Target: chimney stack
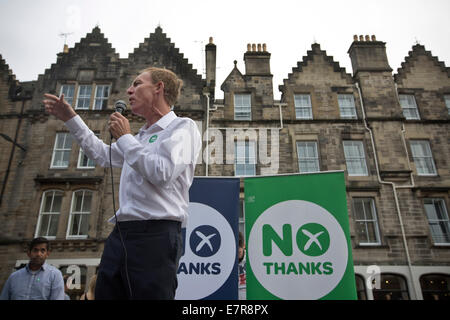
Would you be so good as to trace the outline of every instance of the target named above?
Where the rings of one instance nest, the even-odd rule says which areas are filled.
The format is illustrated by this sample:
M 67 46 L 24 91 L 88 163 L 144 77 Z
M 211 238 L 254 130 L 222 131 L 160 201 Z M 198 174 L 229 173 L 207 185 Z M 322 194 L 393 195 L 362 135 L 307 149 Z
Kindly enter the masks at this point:
M 206 83 L 209 88 L 210 88 L 209 91 L 214 95 L 215 86 L 216 78 L 216 46 L 213 42 L 213 37 L 209 37 L 209 42 L 205 47 L 206 70 Z
M 380 41 L 377 41 L 375 35 L 370 36 L 366 35 L 367 36 L 360 35 L 358 41 L 358 35 L 353 35 L 353 42 L 348 51 L 352 63 L 353 73 L 355 76 L 358 72 L 365 71 L 369 72 L 373 71 L 377 72 L 382 71 L 393 72 L 389 64 L 387 57 L 385 43 Z
M 247 44 L 247 51 L 244 55 L 245 66 L 246 70 L 246 75 L 267 76 L 271 76 L 270 67 L 270 58 L 271 54 L 267 50 L 267 44 Z

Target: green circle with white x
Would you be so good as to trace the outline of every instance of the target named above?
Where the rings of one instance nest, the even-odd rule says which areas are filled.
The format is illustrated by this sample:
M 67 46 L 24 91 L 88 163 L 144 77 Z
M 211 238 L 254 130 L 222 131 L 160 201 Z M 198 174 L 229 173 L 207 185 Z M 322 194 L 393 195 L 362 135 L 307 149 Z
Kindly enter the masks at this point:
M 150 137 L 149 142 L 150 143 L 152 143 L 156 141 L 158 137 L 157 135 L 154 135 Z
M 330 245 L 330 236 L 326 228 L 320 224 L 314 223 L 309 223 L 302 226 L 299 230 L 296 238 L 298 247 L 305 255 L 314 257 L 322 255 L 327 251 Z

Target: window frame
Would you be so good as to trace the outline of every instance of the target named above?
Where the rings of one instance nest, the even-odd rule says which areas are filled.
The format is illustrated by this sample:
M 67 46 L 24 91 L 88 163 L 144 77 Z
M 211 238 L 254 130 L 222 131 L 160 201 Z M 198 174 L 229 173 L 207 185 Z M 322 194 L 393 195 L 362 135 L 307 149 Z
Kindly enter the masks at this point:
M 94 160 L 92 160 L 86 155 L 81 147 L 80 145 L 78 158 L 77 165 L 77 169 L 85 170 L 88 169 L 94 169 L 96 168 L 96 164 Z M 88 166 L 82 166 L 81 163 L 84 159 L 85 156 L 87 160 L 88 165 L 90 162 L 94 165 Z M 98 139 L 99 137 L 99 133 L 95 133 L 95 135 Z
M 438 297 L 443 294 L 448 296 L 450 296 L 450 291 L 449 289 L 445 290 L 440 290 L 435 288 L 429 289 L 425 287 L 425 281 L 429 280 L 431 283 L 430 278 L 435 278 L 431 280 L 436 280 L 436 278 L 441 278 L 441 284 L 443 280 L 447 283 L 447 288 L 449 287 L 450 281 L 450 275 L 448 274 L 436 273 L 428 273 L 420 276 L 419 280 L 420 284 L 421 292 L 422 292 L 423 300 L 432 300 L 434 299 L 427 299 L 429 296 L 435 294 Z M 436 299 L 436 296 L 434 300 L 440 300 L 441 299 Z
M 377 213 L 375 201 L 374 197 L 352 197 L 352 209 L 353 217 L 355 224 L 355 228 L 357 228 L 358 223 L 364 223 L 365 227 L 365 233 L 366 239 L 370 239 L 369 238 L 368 222 L 373 224 L 373 229 L 376 241 L 372 242 L 359 242 L 358 244 L 361 246 L 379 246 L 382 244 L 381 241 L 380 230 Z M 358 216 L 356 212 L 356 201 L 362 201 L 362 204 L 364 219 L 358 219 Z M 366 200 L 370 201 L 370 207 L 371 211 L 372 219 L 367 219 L 366 209 L 365 202 Z M 357 241 L 362 240 L 357 236 L 357 237 Z M 356 235 L 359 235 L 359 234 L 355 229 Z
M 73 139 L 70 134 L 69 132 L 56 132 L 55 141 L 52 154 L 52 157 L 50 165 L 50 169 L 66 169 L 69 167 L 70 163 L 70 156 L 72 151 Z M 64 154 L 67 153 L 68 155 L 67 165 L 55 165 L 55 160 L 56 155 L 60 153 L 61 151 L 63 155 L 63 161 L 64 159 Z M 61 148 L 57 148 L 59 140 L 61 135 L 64 135 L 63 147 Z M 70 144 L 70 148 L 66 147 L 67 136 L 68 138 L 69 136 Z
M 366 153 L 364 149 L 364 142 L 361 140 L 343 140 L 344 157 L 346 164 L 347 172 L 348 176 L 369 176 L 369 173 L 367 164 Z M 347 145 L 351 143 L 353 145 L 357 143 L 358 145 L 358 153 L 361 155 L 362 152 L 362 158 L 361 156 L 357 157 L 353 157 L 349 159 L 347 156 L 346 147 L 350 147 L 351 146 Z M 349 161 L 359 161 L 362 167 L 364 172 L 360 174 L 358 173 L 351 173 L 349 169 Z
M 427 219 L 430 232 L 434 245 L 441 246 L 450 246 L 450 221 L 446 204 L 445 199 L 436 197 L 432 197 L 430 198 L 423 198 L 423 202 L 425 214 Z M 442 216 L 444 216 L 444 219 L 431 219 L 429 213 L 427 209 L 427 201 L 431 201 L 434 209 L 436 210 L 435 202 L 440 202 L 443 210 L 441 213 Z M 447 228 L 449 231 L 446 237 L 444 233 L 438 235 L 433 232 L 433 228 L 430 226 L 434 223 L 439 225 L 442 230 L 440 223 L 447 224 Z M 439 236 L 443 238 L 447 237 L 449 239 L 448 242 L 444 242 L 436 241 Z M 435 215 L 438 217 L 438 214 Z
M 436 176 L 438 175 L 437 171 L 437 167 L 436 167 L 430 143 L 428 140 L 422 140 L 418 139 L 416 140 L 410 140 L 411 155 L 413 159 L 416 168 L 416 172 L 418 176 Z M 420 156 L 414 154 L 415 149 L 413 146 L 414 144 L 418 144 L 420 143 L 426 146 L 426 151 L 429 152 L 429 155 Z M 418 165 L 419 164 L 421 159 L 425 159 L 426 164 L 428 159 L 429 160 L 432 168 L 431 168 L 433 172 L 431 173 L 420 172 L 418 168 L 422 169 L 422 166 Z
M 93 84 L 79 84 L 78 86 L 76 103 L 75 110 L 90 110 L 91 108 L 92 92 L 92 88 Z M 82 93 L 82 88 L 89 88 L 89 95 L 83 94 Z M 80 100 L 84 101 L 83 102 L 83 107 L 80 107 Z M 87 107 L 85 107 L 86 101 L 87 103 Z
M 403 114 L 406 120 L 421 120 L 421 119 L 416 99 L 414 94 L 398 94 L 400 106 L 401 106 Z M 410 117 L 411 113 L 407 116 L 406 112 L 411 112 L 412 109 L 415 113 L 413 117 Z M 409 98 L 413 98 L 411 99 L 403 99 L 407 97 Z
M 234 158 L 234 172 L 235 176 L 239 177 L 250 176 L 256 176 L 256 142 L 252 140 L 238 140 L 235 141 Z M 241 158 L 238 154 L 238 144 L 241 144 L 244 143 L 244 154 L 243 158 L 245 163 L 238 163 Z M 237 174 L 237 165 L 244 165 L 244 174 Z M 252 167 L 253 174 L 247 174 L 247 166 Z M 254 157 L 250 157 L 251 150 L 253 150 Z
M 301 93 L 297 94 L 294 94 L 294 101 L 295 119 L 298 120 L 313 120 L 312 102 L 311 95 L 312 94 L 306 93 L 303 94 Z M 304 100 L 298 98 L 304 98 L 306 97 L 307 99 L 307 103 L 306 105 L 307 106 L 303 105 Z M 303 115 L 308 114 L 305 116 Z M 299 102 L 302 101 L 302 103 Z
M 72 192 L 72 196 L 67 227 L 66 235 L 66 239 L 87 239 L 89 236 L 90 219 L 92 211 L 92 205 L 94 194 L 93 190 L 85 189 L 79 189 Z M 81 211 L 84 205 L 85 193 L 89 193 L 91 198 L 90 201 L 90 206 L 89 211 L 84 212 L 80 211 L 74 212 L 74 208 L 76 197 L 81 191 L 82 193 Z M 77 234 L 71 234 L 72 232 L 75 216 L 76 215 L 81 215 L 81 223 L 79 224 Z M 87 227 L 86 234 L 79 234 L 82 228 L 81 226 L 83 223 L 87 223 Z M 83 219 L 86 215 L 87 222 Z
M 58 233 L 58 226 L 61 214 L 61 210 L 63 202 L 64 196 L 64 192 L 60 190 L 56 189 L 51 189 L 43 192 L 42 195 L 38 218 L 35 233 L 35 237 L 45 237 L 50 240 L 55 239 Z M 55 195 L 61 196 L 59 212 L 52 212 L 54 202 L 55 198 Z M 47 227 L 47 231 L 45 234 L 41 234 L 41 229 L 44 217 L 44 216 L 50 215 Z M 48 235 L 48 234 L 53 216 L 56 216 L 56 223 L 55 221 L 56 226 L 55 235 Z M 52 197 L 50 207 L 50 212 L 43 212 L 46 202 L 48 193 L 52 193 Z
M 338 102 L 340 114 L 341 119 L 358 119 L 357 115 L 355 102 L 354 95 L 350 93 L 342 93 L 338 94 Z M 346 97 L 351 97 L 351 99 L 349 99 L 351 106 L 342 106 L 341 103 L 341 98 L 348 98 Z M 350 115 L 347 115 L 343 114 L 343 110 L 351 110 Z
M 234 93 L 233 97 L 234 99 L 234 120 L 241 121 L 251 121 L 252 119 L 252 98 L 250 93 Z M 248 105 L 244 104 L 248 102 Z
M 297 141 L 296 140 L 298 169 L 300 173 L 309 173 L 320 172 L 320 163 L 319 158 L 318 145 L 317 141 L 311 141 L 313 140 L 309 141 Z M 315 154 L 314 157 L 310 157 L 300 158 L 300 145 L 303 145 L 301 144 L 305 144 L 306 149 L 308 146 L 308 144 L 312 144 L 314 146 L 314 150 Z M 302 160 L 304 162 L 314 162 L 317 169 L 317 171 L 302 171 L 301 168 L 301 164 Z
M 360 275 L 355 273 L 355 280 L 357 296 L 357 300 L 368 300 L 366 286 L 366 282 L 363 276 Z
M 450 94 L 445 94 L 444 97 L 444 102 L 447 108 L 448 114 L 450 117 Z
M 108 105 L 109 97 L 110 97 L 111 85 L 109 84 L 95 84 L 94 100 L 92 108 L 92 110 L 106 110 Z M 103 93 L 105 87 L 107 87 L 108 93 L 106 97 L 103 95 L 100 97 L 97 96 L 98 90 L 99 88 L 103 88 Z M 98 109 L 97 107 L 97 103 L 99 100 L 102 107 L 102 108 Z M 103 107 L 103 103 L 104 105 L 105 103 L 104 108 Z
M 65 83 L 60 85 L 60 97 L 64 92 L 64 98 L 69 105 L 73 107 L 73 103 L 75 95 L 76 85 L 77 84 L 71 83 Z M 72 90 L 67 91 L 68 90 L 63 90 L 66 88 L 72 88 Z M 69 95 L 70 91 L 71 91 L 72 95 Z
M 402 299 L 400 300 L 411 300 L 410 296 L 408 282 L 406 278 L 402 275 L 394 273 L 381 273 L 380 276 L 381 285 L 380 283 L 380 289 L 376 289 L 376 285 L 372 290 L 372 292 L 374 300 L 392 300 L 390 299 L 376 299 L 377 294 L 386 294 L 385 297 L 387 297 L 386 293 L 393 292 L 400 293 L 398 294 L 402 295 Z M 386 277 L 394 277 L 399 279 L 400 289 L 384 288 L 383 287 L 387 280 Z M 403 286 L 405 288 L 402 288 L 402 284 Z
M 94 169 L 96 168 L 96 164 L 94 160 L 92 160 L 86 155 L 81 147 L 80 146 L 79 153 L 77 164 L 77 169 L 85 170 L 90 169 Z M 85 166 L 82 165 L 82 162 L 84 162 L 84 158 L 88 159 L 87 160 L 87 165 Z M 90 164 L 92 165 L 89 165 Z

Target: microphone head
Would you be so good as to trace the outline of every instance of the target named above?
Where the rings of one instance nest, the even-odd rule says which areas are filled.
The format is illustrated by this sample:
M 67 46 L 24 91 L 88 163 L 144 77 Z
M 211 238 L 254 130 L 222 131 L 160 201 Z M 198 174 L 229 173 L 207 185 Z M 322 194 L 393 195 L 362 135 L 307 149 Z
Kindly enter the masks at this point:
M 121 113 L 119 114 L 123 114 L 123 113 L 126 109 L 127 108 L 126 104 L 123 100 L 119 100 L 115 102 L 115 111 Z

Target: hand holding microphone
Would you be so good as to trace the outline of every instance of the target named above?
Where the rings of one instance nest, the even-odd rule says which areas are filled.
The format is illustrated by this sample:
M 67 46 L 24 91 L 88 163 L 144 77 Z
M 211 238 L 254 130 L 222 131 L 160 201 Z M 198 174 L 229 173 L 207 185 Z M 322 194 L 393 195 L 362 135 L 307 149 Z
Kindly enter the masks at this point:
M 110 116 L 110 120 L 108 123 L 111 134 L 117 141 L 122 135 L 128 134 L 132 134 L 131 133 L 130 125 L 128 119 L 123 116 L 122 114 L 126 108 L 126 104 L 123 100 L 118 100 L 115 104 L 115 112 Z

